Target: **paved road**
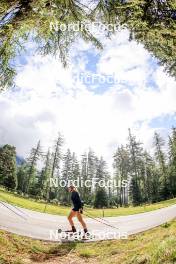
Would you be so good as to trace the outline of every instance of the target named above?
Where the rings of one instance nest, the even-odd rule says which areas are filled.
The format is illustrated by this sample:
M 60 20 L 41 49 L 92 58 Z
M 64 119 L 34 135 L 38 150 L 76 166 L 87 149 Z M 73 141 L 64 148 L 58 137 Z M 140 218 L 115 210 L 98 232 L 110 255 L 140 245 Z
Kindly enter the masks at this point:
M 37 212 L 17 207 L 15 208 L 9 204 L 3 203 L 5 205 L 0 204 L 0 229 L 8 231 L 17 234 L 37 239 L 51 241 L 60 241 L 63 234 L 58 235 L 57 229 L 68 230 L 69 226 L 66 217 L 62 216 L 58 216 L 47 214 Z M 86 217 L 86 221 L 90 231 L 95 234 L 93 241 L 94 240 L 100 240 L 116 238 L 125 238 L 129 235 L 138 233 L 155 227 L 175 218 L 176 218 L 176 205 L 172 206 L 150 212 L 133 215 L 125 216 L 104 218 L 104 223 L 108 224 L 105 225 L 94 220 Z M 80 228 L 78 221 L 75 218 L 75 221 L 77 228 Z M 17 215 L 4 206 L 7 206 L 18 214 Z M 112 225 L 114 228 L 107 226 L 107 225 Z

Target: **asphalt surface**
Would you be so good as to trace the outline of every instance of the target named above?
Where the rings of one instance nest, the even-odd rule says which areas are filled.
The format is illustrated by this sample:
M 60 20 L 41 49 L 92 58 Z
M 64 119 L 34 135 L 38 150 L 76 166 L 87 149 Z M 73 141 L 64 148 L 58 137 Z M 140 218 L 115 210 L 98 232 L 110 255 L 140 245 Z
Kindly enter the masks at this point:
M 50 241 L 65 241 L 65 232 L 58 234 L 57 230 L 60 229 L 63 231 L 70 229 L 68 224 L 67 217 L 63 216 L 52 215 L 33 211 L 13 206 L 3 202 L 4 204 L 0 203 L 0 229 L 8 231 L 12 233 L 36 239 Z M 87 225 L 91 235 L 87 241 L 91 241 L 113 239 L 126 239 L 129 235 L 134 234 L 151 229 L 155 227 L 165 223 L 175 218 L 176 218 L 176 205 L 149 212 L 138 214 L 126 216 L 112 217 L 105 217 L 103 221 L 97 217 L 96 220 L 89 218 L 85 218 Z M 75 217 L 75 223 L 77 230 L 81 230 L 80 224 Z M 68 238 L 72 240 L 73 236 Z M 78 239 L 82 239 L 79 235 Z

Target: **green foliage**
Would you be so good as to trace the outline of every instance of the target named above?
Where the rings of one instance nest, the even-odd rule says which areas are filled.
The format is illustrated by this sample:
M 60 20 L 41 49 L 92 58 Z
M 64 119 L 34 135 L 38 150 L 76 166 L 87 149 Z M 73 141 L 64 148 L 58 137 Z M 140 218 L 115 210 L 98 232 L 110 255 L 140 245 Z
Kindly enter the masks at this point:
M 25 193 L 33 193 L 33 190 L 35 186 L 36 182 L 37 167 L 37 163 L 40 158 L 42 155 L 41 146 L 39 141 L 36 148 L 32 148 L 29 158 L 27 160 L 27 180 L 25 186 Z
M 116 192 L 118 198 L 118 202 L 119 206 L 127 204 L 131 201 L 134 206 L 139 205 L 143 203 L 149 203 L 167 199 L 175 196 L 176 187 L 175 182 L 176 177 L 175 171 L 176 165 L 175 161 L 176 137 L 175 128 L 173 128 L 169 143 L 169 161 L 167 158 L 167 154 L 165 150 L 165 143 L 159 134 L 155 132 L 154 139 L 154 146 L 155 152 L 153 157 L 145 150 L 143 148 L 140 142 L 137 141 L 135 135 L 134 137 L 129 129 L 129 134 L 128 143 L 126 147 L 122 146 L 118 148 L 114 155 L 114 177 L 120 181 L 120 187 Z M 127 179 L 130 184 L 130 188 L 122 188 L 122 181 Z M 127 199 L 130 198 L 130 201 Z
M 21 53 L 24 49 L 29 37 L 30 36 L 37 45 L 37 51 L 44 55 L 51 54 L 55 56 L 58 54 L 64 66 L 66 66 L 68 58 L 67 57 L 69 47 L 78 37 L 82 37 L 86 41 L 90 41 L 98 48 L 102 48 L 100 42 L 87 30 L 83 30 L 76 32 L 68 30 L 64 31 L 59 30 L 54 32 L 50 28 L 50 23 L 58 23 L 58 25 L 64 24 L 68 27 L 68 24 L 74 24 L 80 21 L 85 21 L 89 18 L 83 7 L 79 5 L 76 1 L 68 1 L 64 0 L 60 1 L 55 0 L 49 1 L 40 0 L 36 1 L 31 0 L 27 1 L 20 0 L 9 3 L 9 1 L 3 0 L 0 4 L 0 12 L 1 16 L 0 23 L 0 90 L 4 89 L 12 85 L 16 72 L 16 70 L 12 63 L 12 61 L 18 53 Z
M 62 171 L 61 175 L 59 179 L 65 181 L 65 183 L 70 184 L 71 184 L 78 181 L 80 177 L 80 166 L 76 156 L 75 153 L 71 153 L 70 149 L 69 148 L 63 157 L 63 162 Z M 59 192 L 58 198 L 61 203 L 66 204 L 70 204 L 70 196 L 66 188 L 62 188 L 62 186 L 58 192 Z
M 132 0 L 130 1 L 110 1 L 111 3 L 109 11 L 112 16 L 116 17 L 121 26 L 129 29 L 131 33 L 130 36 L 130 40 L 134 39 L 140 43 L 143 43 L 144 47 L 150 52 L 158 59 L 160 64 L 164 65 L 167 72 L 172 76 L 176 76 L 176 65 L 175 61 L 176 53 L 176 37 L 175 33 L 176 25 L 176 5 L 174 0 L 165 1 L 157 0 L 153 0 L 149 1 L 145 0 Z
M 16 152 L 15 147 L 8 145 L 6 145 L 1 148 L 0 149 L 0 184 L 3 185 L 9 189 L 15 189 L 17 185 L 16 165 Z
M 133 180 L 131 180 L 131 185 L 130 194 L 132 202 L 134 205 L 138 205 L 142 202 L 142 184 L 144 184 L 143 178 L 144 160 L 143 161 L 144 155 L 144 151 L 141 142 L 137 142 L 136 138 L 135 136 L 131 134 L 131 130 L 129 128 L 129 135 L 127 148 L 129 152 L 129 167 L 130 173 L 129 177 Z M 145 187 L 143 188 L 144 190 L 145 188 Z
M 14 147 L 7 145 L 0 149 L 0 184 L 10 189 L 17 189 L 18 193 L 28 195 L 36 198 L 63 204 L 70 205 L 70 196 L 66 189 L 59 185 L 56 187 L 50 187 L 50 178 L 54 178 L 58 179 L 58 184 L 63 180 L 67 183 L 78 185 L 78 190 L 83 201 L 88 205 L 93 205 L 98 208 L 105 207 L 122 206 L 126 207 L 132 204 L 135 206 L 143 204 L 153 203 L 172 198 L 176 196 L 176 129 L 173 127 L 169 140 L 168 154 L 165 150 L 166 148 L 165 143 L 159 134 L 155 132 L 154 139 L 154 155 L 152 156 L 143 148 L 142 143 L 138 141 L 129 129 L 128 145 L 118 147 L 113 156 L 114 160 L 113 165 L 114 174 L 112 175 L 108 172 L 106 163 L 102 157 L 98 158 L 90 148 L 89 153 L 84 153 L 79 161 L 75 153 L 72 153 L 69 148 L 65 154 L 62 154 L 63 138 L 60 134 L 55 142 L 52 153 L 49 151 L 45 154 L 41 151 L 40 140 L 35 148 L 32 148 L 30 155 L 26 162 L 16 168 L 16 155 Z M 41 170 L 38 166 L 39 160 L 42 165 Z M 114 180 L 115 185 L 108 184 Z
M 158 169 L 160 176 L 160 185 L 161 183 L 160 192 L 161 196 L 163 199 L 167 199 L 170 195 L 170 191 L 168 179 L 168 169 L 166 165 L 166 158 L 164 153 L 163 148 L 165 144 L 165 143 L 158 133 L 155 133 L 154 138 L 155 154 L 156 160 L 158 164 Z
M 133 178 L 131 182 L 131 187 L 130 189 L 131 193 L 131 197 L 133 205 L 136 206 L 140 205 L 142 201 L 141 196 L 141 192 L 140 188 L 138 184 L 138 181 L 137 181 Z
M 115 178 L 116 182 L 120 182 L 120 189 L 118 185 L 118 187 L 116 191 L 117 193 L 118 201 L 117 201 L 120 206 L 127 204 L 128 204 L 128 200 L 127 189 L 123 188 L 122 183 L 123 180 L 127 181 L 130 170 L 129 164 L 130 160 L 130 154 L 128 150 L 122 144 L 120 148 L 119 146 L 113 157 L 114 159 L 113 165 L 114 171 L 114 180 Z
M 108 205 L 108 198 L 106 192 L 104 188 L 99 188 L 96 192 L 95 196 L 94 207 L 96 208 L 100 208 L 107 207 Z
M 63 136 L 59 133 L 57 140 L 55 142 L 52 154 L 52 160 L 51 177 L 54 178 L 56 172 L 59 172 L 61 159 L 62 159 L 62 154 L 61 149 L 64 142 Z
M 67 65 L 69 49 L 72 43 L 80 37 L 86 41 L 93 43 L 94 46 L 101 49 L 102 46 L 98 39 L 89 31 L 84 29 L 77 32 L 68 30 L 64 31 L 54 31 L 50 29 L 50 23 L 58 23 L 59 26 L 64 23 L 67 27 L 70 24 L 75 24 L 79 22 L 83 24 L 95 21 L 100 21 L 105 24 L 113 23 L 122 28 L 128 28 L 130 32 L 130 40 L 134 39 L 140 43 L 143 43 L 144 47 L 157 58 L 160 64 L 164 65 L 167 72 L 172 76 L 176 76 L 176 65 L 175 61 L 176 53 L 176 37 L 175 33 L 176 25 L 176 6 L 174 0 L 165 1 L 157 0 L 151 0 L 111 1 L 106 1 L 102 0 L 94 1 L 91 7 L 87 6 L 80 1 L 54 0 L 50 1 L 44 0 L 40 0 L 36 1 L 32 0 L 26 1 L 22 0 L 18 1 L 16 0 L 12 1 L 2 0 L 0 4 L 0 88 L 1 90 L 13 85 L 16 70 L 12 62 L 16 55 L 22 52 L 30 36 L 37 45 L 37 50 L 44 55 L 51 54 L 55 57 L 58 53 L 64 66 Z M 105 36 L 110 36 L 113 32 L 105 32 Z
M 169 138 L 169 166 L 168 170 L 169 178 L 169 182 L 171 193 L 174 197 L 176 194 L 176 128 L 172 128 L 172 133 L 170 137 Z
M 51 156 L 50 151 L 49 149 L 45 157 L 44 166 L 42 169 L 40 174 L 38 178 L 38 183 L 36 184 L 36 188 L 38 192 L 38 196 L 43 198 L 47 199 L 48 189 L 49 180 L 51 175 Z
M 18 179 L 17 191 L 21 192 L 22 193 L 26 192 L 25 191 L 25 189 L 27 182 L 27 168 L 26 164 L 23 164 L 17 168 L 17 181 Z

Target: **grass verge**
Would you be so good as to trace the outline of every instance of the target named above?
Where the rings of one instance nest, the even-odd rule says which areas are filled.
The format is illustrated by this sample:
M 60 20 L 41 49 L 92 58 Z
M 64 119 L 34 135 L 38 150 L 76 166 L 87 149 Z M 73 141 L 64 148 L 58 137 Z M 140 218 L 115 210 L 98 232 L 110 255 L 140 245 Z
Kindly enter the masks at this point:
M 65 206 L 60 206 L 49 204 L 45 205 L 47 204 L 40 202 L 34 200 L 21 197 L 20 196 L 6 191 L 2 189 L 0 189 L 0 200 L 2 201 L 6 201 L 17 206 L 36 211 L 49 213 L 51 214 L 64 215 L 62 216 L 68 215 L 70 208 Z M 174 199 L 168 200 L 153 204 L 149 204 L 141 206 L 133 207 L 122 208 L 108 209 L 94 209 L 90 208 L 86 209 L 88 213 L 95 217 L 99 217 L 106 216 L 104 217 L 121 216 L 147 212 L 166 207 L 171 205 L 176 204 L 176 198 Z
M 57 244 L 43 242 L 30 239 L 0 231 L 0 264 L 23 264 L 42 263 L 46 264 L 67 263 L 85 264 L 83 263 L 94 264 L 92 263 L 101 264 L 144 264 L 158 264 L 163 263 L 168 264 L 172 264 L 176 263 L 176 220 L 146 232 L 136 235 L 131 236 L 126 240 L 96 242 L 87 244 L 81 243 Z

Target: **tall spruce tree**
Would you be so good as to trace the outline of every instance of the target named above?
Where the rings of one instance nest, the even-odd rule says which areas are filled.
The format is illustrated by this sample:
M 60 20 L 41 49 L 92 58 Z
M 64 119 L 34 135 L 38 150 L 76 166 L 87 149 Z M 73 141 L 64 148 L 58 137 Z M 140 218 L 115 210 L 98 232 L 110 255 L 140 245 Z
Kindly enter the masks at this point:
M 17 173 L 16 162 L 16 151 L 15 147 L 7 144 L 8 145 L 4 145 L 1 149 L 0 147 L 0 184 L 4 186 L 8 189 L 16 189 L 17 185 L 17 176 L 16 171 Z
M 106 186 L 107 181 L 108 177 L 107 169 L 107 165 L 102 156 L 100 159 L 97 159 L 96 169 L 96 173 L 97 183 L 95 187 L 95 192 L 94 207 L 99 208 L 107 207 L 108 203 L 107 189 Z
M 28 170 L 27 165 L 25 162 L 23 165 L 22 163 L 19 167 L 18 165 L 17 172 L 17 180 L 18 184 L 17 187 L 17 191 L 20 192 L 24 193 L 26 189 L 27 181 L 27 174 Z
M 76 155 L 75 152 L 72 154 L 72 178 L 73 180 L 77 180 L 78 182 L 78 189 L 79 191 L 80 179 L 80 165 Z
M 150 154 L 146 151 L 144 151 L 143 158 L 143 164 L 141 168 L 141 177 L 142 185 L 141 183 L 142 201 L 144 203 L 148 203 L 155 202 L 159 200 L 159 177 L 156 170 L 155 169 L 155 163 L 153 159 Z
M 165 199 L 169 198 L 170 194 L 168 178 L 168 171 L 166 163 L 166 157 L 163 149 L 165 145 L 165 143 L 161 136 L 156 132 L 155 131 L 154 138 L 155 156 L 158 165 L 159 175 L 160 173 L 161 189 L 160 191 L 161 195 L 161 199 Z
M 92 183 L 94 178 L 96 177 L 97 165 L 97 158 L 93 150 L 90 148 L 88 152 L 87 159 L 87 180 L 88 180 Z M 86 188 L 86 191 L 90 200 L 90 203 L 93 199 L 93 186 L 91 183 L 91 186 Z
M 135 205 L 137 205 L 141 204 L 142 200 L 141 185 L 141 166 L 143 163 L 143 148 L 141 147 L 141 143 L 137 141 L 135 136 L 133 135 L 132 134 L 130 128 L 129 130 L 128 144 L 127 146 L 129 150 L 130 156 L 130 175 L 132 180 L 131 181 L 131 186 L 130 191 L 132 203 Z
M 128 187 L 124 187 L 122 183 L 124 181 L 122 180 L 128 181 L 128 177 L 130 170 L 130 160 L 128 148 L 127 150 L 122 144 L 120 148 L 119 146 L 113 157 L 114 161 L 113 163 L 114 175 L 114 179 L 116 183 L 117 187 L 116 193 L 117 192 L 118 199 L 120 206 L 128 204 Z
M 45 157 L 44 163 L 44 167 L 42 169 L 41 173 L 39 177 L 39 182 L 38 180 L 40 192 L 40 196 L 46 199 L 47 197 L 48 190 L 49 188 L 49 184 L 51 173 L 51 154 L 49 148 Z
M 67 187 L 70 181 L 73 180 L 73 170 L 72 172 L 73 167 L 72 167 L 73 165 L 72 154 L 70 150 L 69 148 L 63 157 L 63 161 L 62 174 L 61 173 L 62 177 L 62 180 L 64 180 L 66 184 L 66 188 L 62 188 L 61 190 L 62 202 L 66 204 L 69 204 L 69 194 L 67 190 Z
M 96 208 L 103 208 L 108 206 L 108 199 L 106 191 L 104 188 L 98 188 L 96 191 L 95 195 L 94 206 Z
M 174 198 L 176 195 L 176 128 L 173 127 L 172 129 L 172 133 L 170 137 L 169 138 L 169 167 L 168 171 L 169 175 L 169 186 L 171 194 Z
M 63 137 L 59 132 L 59 134 L 56 141 L 55 142 L 53 149 L 52 156 L 52 163 L 51 176 L 53 179 L 55 175 L 59 173 L 60 167 L 60 163 L 62 159 L 62 149 L 61 151 L 64 141 Z
M 87 174 L 87 154 L 86 152 L 82 155 L 81 160 L 81 169 L 80 180 L 82 181 L 79 181 L 83 183 L 82 186 L 81 186 L 79 191 L 80 191 L 81 196 L 85 203 L 89 203 L 89 195 L 87 187 L 86 188 L 85 183 L 88 179 Z
M 57 138 L 53 147 L 53 150 L 51 156 L 51 178 L 58 178 L 58 181 L 61 177 L 61 173 L 60 171 L 62 158 L 63 154 L 62 153 L 62 147 L 64 143 L 64 139 L 60 132 Z M 47 196 L 48 198 L 46 199 L 54 199 L 54 198 L 58 199 L 59 193 L 59 188 L 49 188 Z
M 38 161 L 41 157 L 42 153 L 40 141 L 38 141 L 36 148 L 32 148 L 29 158 L 27 160 L 27 178 L 25 190 L 26 193 L 29 193 L 34 187 L 36 182 L 37 170 L 37 163 Z M 30 189 L 31 187 L 31 190 Z

